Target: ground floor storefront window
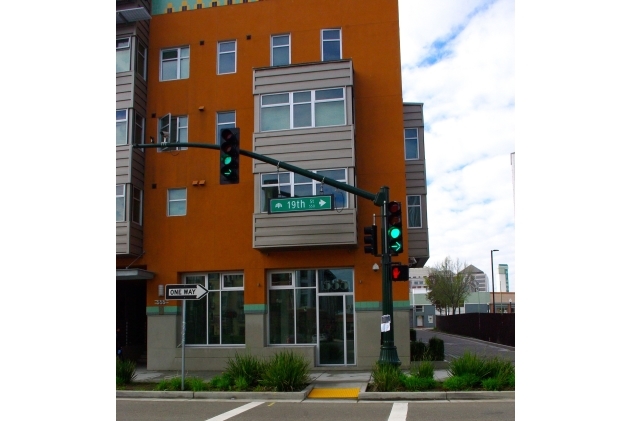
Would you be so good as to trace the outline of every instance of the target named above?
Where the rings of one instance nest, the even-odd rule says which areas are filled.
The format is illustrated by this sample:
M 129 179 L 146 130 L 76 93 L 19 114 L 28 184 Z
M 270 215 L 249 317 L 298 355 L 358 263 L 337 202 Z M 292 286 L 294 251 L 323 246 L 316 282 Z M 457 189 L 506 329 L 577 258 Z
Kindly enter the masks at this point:
M 353 270 L 348 268 L 327 269 L 284 271 L 273 271 L 268 274 L 268 301 L 269 305 L 268 322 L 268 341 L 269 345 L 306 344 L 316 344 L 318 351 L 317 364 L 322 365 L 342 365 L 355 364 L 355 339 L 353 277 Z
M 198 300 L 188 300 L 186 304 L 185 316 L 186 324 L 185 340 L 187 345 L 229 345 L 236 344 L 245 345 L 244 281 L 243 273 L 205 273 L 203 274 L 188 274 L 183 276 L 183 283 L 190 284 L 200 284 L 210 291 L 206 296 Z

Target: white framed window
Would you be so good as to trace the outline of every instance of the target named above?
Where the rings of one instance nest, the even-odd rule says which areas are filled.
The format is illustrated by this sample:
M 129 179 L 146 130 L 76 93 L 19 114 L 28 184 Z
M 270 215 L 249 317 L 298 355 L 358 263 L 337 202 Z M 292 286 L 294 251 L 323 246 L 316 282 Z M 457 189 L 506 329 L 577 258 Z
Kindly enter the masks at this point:
M 218 42 L 218 55 L 217 60 L 218 66 L 217 70 L 218 74 L 223 74 L 236 73 L 236 41 L 228 41 L 224 42 Z
M 289 33 L 284 35 L 277 35 L 271 37 L 271 66 L 289 65 L 291 61 L 290 59 L 291 55 L 290 44 L 290 37 Z
M 226 111 L 217 113 L 216 136 L 216 143 L 218 144 L 222 143 L 220 141 L 221 130 L 228 128 L 236 128 L 236 111 Z
M 116 41 L 116 72 L 125 72 L 130 70 L 131 60 L 130 61 L 131 53 L 131 40 L 130 36 L 125 38 L 118 38 Z
M 321 31 L 321 43 L 322 61 L 339 60 L 342 58 L 341 29 L 325 29 Z
M 244 280 L 244 274 L 239 272 L 230 273 L 211 273 L 189 274 L 183 275 L 182 284 L 198 284 L 203 286 L 209 291 L 206 296 L 198 300 L 189 300 L 186 306 L 186 334 L 185 341 L 187 346 L 204 345 L 245 345 Z
M 268 208 L 269 200 L 273 198 L 296 197 L 302 197 L 320 195 L 334 195 L 334 207 L 337 209 L 348 208 L 348 193 L 338 190 L 333 187 L 292 172 L 261 173 L 260 208 L 262 213 L 268 212 Z M 329 170 L 318 170 L 313 172 L 324 177 L 340 182 L 347 183 L 347 169 L 331 169 Z
M 168 189 L 167 196 L 167 216 L 182 216 L 186 215 L 186 202 L 187 198 L 186 193 L 186 188 L 177 188 L 173 189 Z
M 127 145 L 128 141 L 128 112 L 127 108 L 122 110 L 116 110 L 116 145 Z
M 160 80 L 164 81 L 182 79 L 187 79 L 189 75 L 190 60 L 189 53 L 189 46 L 185 47 L 181 47 L 165 49 L 161 50 L 160 65 Z
M 143 191 L 136 187 L 132 187 L 131 216 L 131 221 L 136 223 L 142 226 L 142 209 Z
M 342 125 L 346 124 L 345 88 L 332 88 L 326 89 L 261 95 L 260 126 L 260 132 L 269 131 Z
M 421 199 L 421 195 L 407 195 L 407 214 L 408 228 L 422 228 L 422 218 Z
M 405 157 L 405 160 L 419 160 L 419 149 L 418 128 L 405 128 L 404 131 Z
M 116 222 L 125 222 L 125 184 L 117 184 L 116 187 Z
M 136 111 L 135 116 L 134 132 L 133 143 L 137 145 L 144 143 L 145 125 L 145 118 Z M 139 148 L 140 152 L 144 152 L 144 148 Z
M 158 136 L 161 143 L 188 143 L 188 116 L 173 116 L 169 113 L 159 118 L 158 123 Z M 180 150 L 186 150 L 186 147 L 164 147 L 159 149 L 159 151 Z
M 147 49 L 143 43 L 139 42 L 137 44 L 135 69 L 137 73 L 141 76 L 143 80 L 146 80 L 147 58 Z

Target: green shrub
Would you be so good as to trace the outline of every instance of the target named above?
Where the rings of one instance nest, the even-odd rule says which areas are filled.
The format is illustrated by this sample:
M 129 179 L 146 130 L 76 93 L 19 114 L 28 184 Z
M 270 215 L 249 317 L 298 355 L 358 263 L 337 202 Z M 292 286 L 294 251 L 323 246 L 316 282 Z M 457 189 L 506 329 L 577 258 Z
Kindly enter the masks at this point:
M 234 390 L 239 391 L 244 391 L 248 389 L 249 385 L 248 381 L 245 377 L 241 376 L 235 379 L 234 384 Z
M 372 370 L 372 378 L 375 389 L 380 392 L 387 392 L 396 390 L 402 385 L 402 372 L 398 366 L 390 364 L 381 364 L 377 363 Z
M 265 365 L 260 384 L 265 387 L 277 391 L 288 391 L 301 390 L 309 381 L 309 363 L 302 355 L 296 354 L 291 351 L 281 351 L 274 355 Z
M 481 379 L 489 378 L 491 373 L 488 362 L 474 354 L 467 351 L 460 357 L 457 357 L 449 363 L 448 373 L 452 376 L 462 376 L 466 374 L 471 374 Z
M 480 378 L 472 374 L 468 373 L 460 376 L 453 376 L 446 379 L 443 383 L 443 387 L 448 390 L 456 391 L 469 390 L 479 385 L 480 383 Z
M 513 363 L 507 360 L 504 360 L 498 357 L 494 357 L 486 360 L 487 368 L 489 372 L 488 377 L 490 378 L 497 377 L 507 380 L 512 375 L 514 375 L 514 368 Z
M 253 388 L 257 386 L 262 377 L 265 366 L 265 363 L 256 357 L 249 354 L 241 355 L 236 353 L 234 358 L 228 358 L 227 367 L 225 372 L 232 380 L 236 384 L 237 379 L 241 378 L 246 381 L 246 386 L 242 390 L 249 388 Z
M 177 376 L 178 377 L 174 377 L 167 379 L 163 379 L 156 385 L 155 390 L 162 391 L 177 391 L 182 389 L 181 385 L 182 383 L 181 377 Z M 190 379 L 185 378 L 184 387 L 185 385 L 185 390 L 190 390 Z
M 412 376 L 406 376 L 403 381 L 405 388 L 410 391 L 421 391 L 430 390 L 435 388 L 437 383 L 433 378 Z
M 434 379 L 434 367 L 431 361 L 422 361 L 418 364 L 413 364 L 410 369 L 410 374 L 415 377 L 422 378 L 429 378 Z
M 436 361 L 444 361 L 444 341 L 434 335 L 429 341 L 428 347 L 430 356 L 431 356 L 431 360 Z
M 488 378 L 483 380 L 482 381 L 481 383 L 484 390 L 493 391 L 497 391 L 502 389 L 502 387 L 501 382 L 497 379 L 499 378 Z
M 128 360 L 123 360 L 117 356 L 116 361 L 116 376 L 117 386 L 131 383 L 135 379 L 136 375 L 136 363 L 132 361 Z
M 230 390 L 232 383 L 232 378 L 225 373 L 221 373 L 223 374 L 213 377 L 210 382 L 210 387 L 215 390 L 226 391 Z
M 196 377 L 193 377 L 189 378 L 185 378 L 185 387 L 187 390 L 191 390 L 196 392 L 199 391 L 205 391 L 209 389 L 209 385 L 202 378 Z
M 411 361 L 422 361 L 427 352 L 427 349 L 425 344 L 421 341 L 410 342 Z

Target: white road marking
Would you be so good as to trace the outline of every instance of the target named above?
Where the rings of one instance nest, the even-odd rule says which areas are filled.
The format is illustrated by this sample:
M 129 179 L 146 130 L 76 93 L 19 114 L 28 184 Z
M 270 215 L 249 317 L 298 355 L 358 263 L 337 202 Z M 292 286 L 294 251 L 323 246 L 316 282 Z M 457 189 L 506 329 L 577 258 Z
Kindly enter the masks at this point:
M 387 421 L 406 421 L 408 407 L 408 403 L 394 403 L 389 417 Z
M 265 403 L 262 401 L 257 402 L 252 402 L 242 406 L 229 411 L 223 414 L 219 415 L 207 420 L 208 421 L 224 421 L 235 416 L 251 409 L 259 405 Z

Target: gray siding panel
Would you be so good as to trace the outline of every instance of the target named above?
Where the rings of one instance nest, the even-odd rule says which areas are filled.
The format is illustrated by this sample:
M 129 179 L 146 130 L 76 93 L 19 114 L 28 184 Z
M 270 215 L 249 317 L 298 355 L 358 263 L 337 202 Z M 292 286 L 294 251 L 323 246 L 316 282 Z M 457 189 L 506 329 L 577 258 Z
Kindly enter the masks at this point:
M 403 119 L 405 128 L 417 128 L 419 133 L 419 160 L 415 160 L 405 161 L 406 177 L 406 195 L 421 195 L 421 220 L 422 228 L 407 229 L 408 249 L 409 257 L 415 257 L 419 262 L 419 266 L 423 266 L 429 258 L 429 240 L 427 224 L 427 185 L 425 159 L 424 136 L 423 105 L 419 104 L 405 103 L 403 106 L 404 114 Z
M 254 152 L 266 155 L 283 162 L 287 162 L 302 168 L 310 170 L 329 168 L 342 168 L 353 167 L 355 163 L 354 136 L 354 126 L 338 126 L 303 130 L 291 130 L 275 132 L 255 133 L 254 138 Z M 253 160 L 253 173 L 276 171 L 276 167 L 272 165 L 255 160 Z
M 116 222 L 116 254 L 129 254 L 129 222 Z
M 281 214 L 254 214 L 253 247 L 258 248 L 276 248 L 304 246 L 357 245 L 356 220 L 356 209 L 344 209 L 339 213 L 335 211 L 307 212 L 296 214 L 289 213 Z
M 140 255 L 143 250 L 143 231 L 142 227 L 135 223 L 130 223 L 130 228 L 129 233 L 130 231 L 129 248 L 129 253 L 133 255 Z
M 131 108 L 133 105 L 132 101 L 133 79 L 133 72 L 127 72 L 117 73 L 116 82 L 116 109 L 122 109 Z
M 253 83 L 255 114 L 255 125 L 258 129 L 260 94 L 337 87 L 345 87 L 346 103 L 346 120 L 349 124 L 341 126 L 287 130 L 271 132 L 255 132 L 253 138 L 253 151 L 308 170 L 316 170 L 338 168 L 348 168 L 348 182 L 354 185 L 355 147 L 355 136 L 353 123 L 352 94 L 353 73 L 351 60 L 345 60 L 334 62 L 322 62 L 254 70 Z M 253 218 L 253 246 L 260 249 L 329 246 L 357 246 L 357 217 L 353 198 L 349 198 L 351 208 L 338 211 L 331 211 L 273 214 L 254 213 Z M 252 166 L 254 174 L 278 171 L 275 166 L 254 160 Z M 255 176 L 255 201 L 259 204 L 260 177 Z
M 351 61 L 346 60 L 335 62 L 323 62 L 284 67 L 279 67 L 259 69 L 254 69 L 253 82 L 254 86 L 253 91 L 254 95 L 278 92 L 284 92 L 300 90 L 329 88 L 334 87 L 350 86 L 353 84 L 352 65 Z
M 121 146 L 116 146 L 116 184 L 125 184 L 131 182 L 130 155 L 130 149 L 129 145 L 125 145 Z

